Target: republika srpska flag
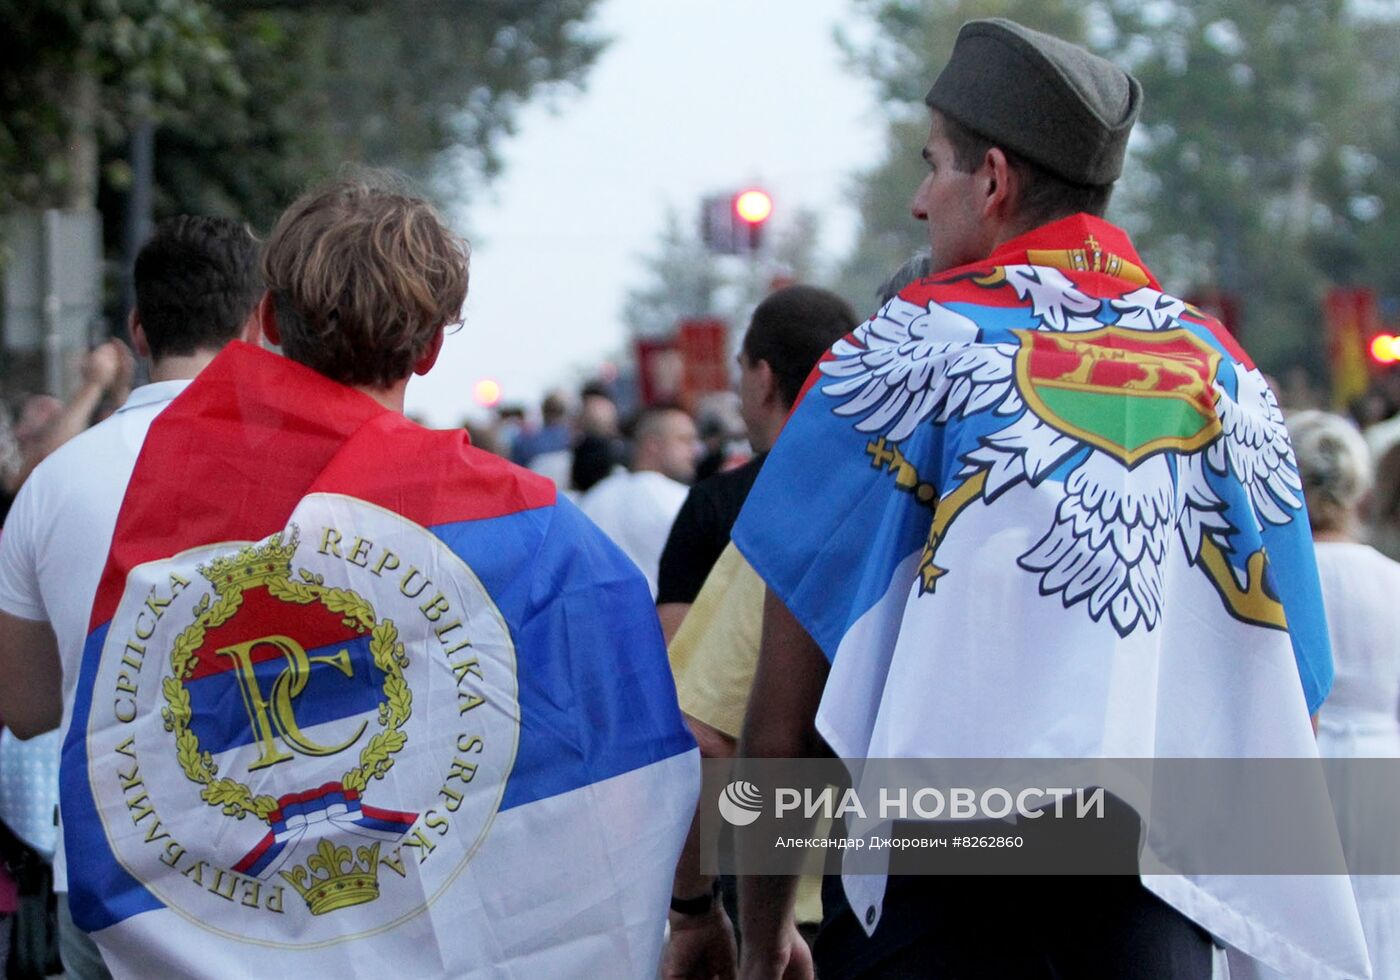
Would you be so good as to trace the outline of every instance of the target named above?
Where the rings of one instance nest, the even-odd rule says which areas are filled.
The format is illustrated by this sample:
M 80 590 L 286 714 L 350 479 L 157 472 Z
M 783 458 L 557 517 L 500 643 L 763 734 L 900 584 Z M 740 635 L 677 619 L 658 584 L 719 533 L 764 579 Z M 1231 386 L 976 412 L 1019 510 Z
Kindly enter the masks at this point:
M 468 445 L 462 433 L 431 432 L 294 362 L 245 345 L 232 345 L 153 424 L 124 501 L 93 615 L 61 770 L 73 918 L 93 935 L 118 976 L 652 976 L 657 965 L 672 874 L 698 791 L 698 755 L 681 718 L 649 592 L 637 569 L 546 482 Z
M 1080 214 L 1007 242 L 985 261 L 913 284 L 834 348 L 821 363 L 765 465 L 733 534 L 738 547 L 832 661 L 816 724 L 835 752 L 846 759 L 989 759 L 1317 758 L 1309 717 L 1331 688 L 1331 659 L 1300 481 L 1278 404 L 1263 377 L 1219 323 L 1160 289 L 1120 229 Z M 1227 944 L 1293 977 L 1357 976 L 1366 972 L 1365 947 L 1344 877 L 1146 875 L 1145 885 Z M 844 888 L 859 918 L 872 929 L 880 918 L 884 878 L 847 876 Z

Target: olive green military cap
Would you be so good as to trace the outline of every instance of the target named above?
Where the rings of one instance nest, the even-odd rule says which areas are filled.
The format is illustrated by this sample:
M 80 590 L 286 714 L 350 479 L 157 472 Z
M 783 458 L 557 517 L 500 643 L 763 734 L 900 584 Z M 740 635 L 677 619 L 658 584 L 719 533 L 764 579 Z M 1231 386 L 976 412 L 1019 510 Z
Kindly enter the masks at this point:
M 1122 69 L 1074 44 L 1005 19 L 972 20 L 961 28 L 950 59 L 924 100 L 931 108 L 1069 182 L 1085 185 L 1109 185 L 1121 175 L 1129 134 L 1141 108 L 1142 94 L 1139 82 Z

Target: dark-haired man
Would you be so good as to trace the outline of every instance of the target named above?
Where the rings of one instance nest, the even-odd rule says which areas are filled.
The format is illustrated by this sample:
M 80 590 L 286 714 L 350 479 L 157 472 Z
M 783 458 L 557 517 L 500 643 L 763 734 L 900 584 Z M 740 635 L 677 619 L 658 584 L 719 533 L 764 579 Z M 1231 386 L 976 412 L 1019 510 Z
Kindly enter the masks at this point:
M 257 338 L 255 308 L 263 288 L 257 272 L 257 243 L 243 225 L 228 219 L 185 216 L 163 221 L 137 256 L 134 272 L 136 302 L 128 321 L 135 353 L 149 361 L 151 382 L 135 389 L 111 417 L 66 442 L 40 464 L 20 489 L 0 536 L 0 694 L 0 721 L 23 738 L 65 726 L 73 699 L 91 607 L 124 492 L 150 423 L 231 340 Z M 68 974 L 79 977 L 102 976 L 104 971 L 89 943 L 69 927 L 67 902 L 60 905 L 62 953 Z M 61 839 L 55 853 L 56 888 L 66 893 L 64 852 Z
M 1262 376 L 1218 323 L 1162 291 L 1122 231 L 1101 219 L 1143 98 L 1137 80 L 1081 48 L 1002 19 L 968 22 L 926 100 L 933 114 L 923 157 L 930 169 L 914 196 L 912 214 L 928 224 L 933 276 L 912 284 L 832 351 L 767 461 L 733 536 L 768 588 L 761 654 L 740 750 L 754 757 L 803 757 L 965 759 L 1316 756 L 1309 719 L 1331 687 L 1331 663 L 1300 485 L 1278 405 Z M 822 976 L 1111 976 L 1203 978 L 1213 975 L 1212 937 L 1291 976 L 1363 976 L 1367 959 L 1345 879 L 1170 875 L 1048 878 L 885 876 L 847 853 L 849 874 L 829 881 L 817 958 Z M 792 880 L 751 877 L 741 882 L 745 978 L 811 975 L 792 921 Z M 1132 784 L 1105 776 L 1108 791 L 1145 814 L 1146 802 Z M 855 832 L 890 834 L 878 821 Z
M 655 975 L 671 868 L 695 797 L 695 745 L 683 725 L 644 577 L 545 479 L 471 446 L 462 431 L 427 431 L 402 415 L 408 379 L 431 368 L 468 291 L 468 248 L 428 203 L 392 179 L 348 175 L 307 193 L 284 212 L 264 247 L 259 325 L 285 355 L 231 344 L 152 427 L 123 504 L 91 616 L 92 630 L 61 774 L 70 857 L 74 920 L 92 932 L 115 971 L 172 976 L 304 973 L 345 976 L 377 971 L 420 977 Z
M 136 354 L 150 363 L 150 383 L 135 390 L 113 417 L 77 436 L 48 457 L 23 486 L 8 517 L 0 542 L 0 663 L 8 680 L 0 697 L 0 717 L 12 731 L 27 737 L 58 727 L 62 713 L 59 688 L 70 698 L 93 594 L 122 495 L 150 423 L 230 341 L 257 339 L 256 305 L 263 291 L 257 268 L 258 244 L 244 226 L 230 219 L 184 216 L 162 222 L 138 255 L 134 270 L 136 304 L 129 316 L 129 331 Z
M 663 556 L 658 611 L 669 640 L 668 650 L 683 712 L 705 759 L 733 757 L 752 683 L 759 643 L 764 586 L 730 542 L 730 532 L 747 495 L 804 384 L 824 352 L 856 326 L 857 316 L 846 301 L 828 290 L 796 284 L 776 291 L 756 306 L 739 351 L 741 410 L 756 456 L 742 466 L 716 475 L 694 487 L 671 531 Z M 732 972 L 736 956 L 730 915 L 717 899 L 714 878 L 701 872 L 700 821 L 697 815 L 676 870 L 671 907 L 671 937 L 664 970 L 666 978 L 701 977 Z M 797 911 L 803 924 L 820 921 L 820 906 L 815 888 L 800 897 Z
M 691 489 L 670 530 L 659 564 L 657 602 L 663 629 L 669 643 L 729 541 L 731 529 L 764 461 L 814 364 L 831 345 L 855 326 L 858 318 L 846 301 L 825 289 L 802 284 L 779 288 L 756 306 L 737 355 L 741 412 L 755 456 L 742 465 L 700 481 Z

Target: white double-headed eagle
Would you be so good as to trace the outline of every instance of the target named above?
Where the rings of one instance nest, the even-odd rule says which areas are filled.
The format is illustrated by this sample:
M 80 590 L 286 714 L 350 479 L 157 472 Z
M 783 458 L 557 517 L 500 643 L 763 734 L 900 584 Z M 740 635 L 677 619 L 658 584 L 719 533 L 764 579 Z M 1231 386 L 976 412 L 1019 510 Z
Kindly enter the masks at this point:
M 1027 408 L 1016 383 L 1017 342 L 986 340 L 973 320 L 937 302 L 915 305 L 897 298 L 833 349 L 833 357 L 822 364 L 824 395 L 838 400 L 834 413 L 853 419 L 856 430 L 898 444 L 920 427 L 987 412 L 994 424 L 938 489 L 943 496 L 979 473 L 985 481 L 980 497 L 990 502 L 1019 482 L 1037 486 L 1077 455 L 1081 456 L 1063 476 L 1063 492 L 1052 525 L 1017 564 L 1039 576 L 1041 593 L 1061 595 L 1066 607 L 1084 603 L 1095 622 L 1107 615 L 1120 635 L 1156 627 L 1163 606 L 1163 562 L 1175 537 L 1193 564 L 1201 564 L 1203 547 L 1229 556 L 1237 529 L 1226 516 L 1227 505 L 1209 478 L 1232 478 L 1247 491 L 1256 526 L 1287 524 L 1301 508 L 1301 484 L 1277 401 L 1259 371 L 1227 359 L 1211 382 L 1220 434 L 1197 450 L 1150 454 L 1129 468 L 1120 458 L 1049 424 Z M 1083 293 L 1057 269 L 1026 265 L 1003 267 L 1004 282 L 1033 313 L 1035 329 L 1073 333 L 1108 327 L 1154 332 L 1181 327 L 1185 303 L 1146 286 L 1107 302 Z M 1226 562 L 1242 592 L 1254 587 L 1247 570 Z M 1224 373 L 1231 372 L 1234 385 L 1226 387 Z

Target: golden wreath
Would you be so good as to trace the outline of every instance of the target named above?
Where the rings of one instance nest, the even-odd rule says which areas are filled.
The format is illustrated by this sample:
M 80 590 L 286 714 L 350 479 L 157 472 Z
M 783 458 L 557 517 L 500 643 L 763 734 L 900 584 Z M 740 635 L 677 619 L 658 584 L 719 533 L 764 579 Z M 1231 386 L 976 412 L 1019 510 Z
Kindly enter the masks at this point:
M 402 673 L 410 662 L 392 619 L 376 622 L 372 606 L 354 591 L 325 586 L 324 576 L 300 569 L 297 582 L 291 578 L 290 557 L 297 544 L 297 528 L 293 526 L 290 541 L 283 547 L 281 534 L 273 535 L 265 545 L 244 547 L 231 559 L 220 559 L 197 570 L 213 584 L 218 600 L 207 593 L 195 604 L 195 620 L 175 639 L 170 660 L 173 675 L 162 680 L 162 690 L 166 704 L 161 713 L 165 729 L 175 735 L 178 764 L 190 780 L 204 786 L 200 794 L 206 802 L 239 819 L 251 813 L 264 821 L 278 806 L 276 798 L 265 795 L 255 796 L 247 785 L 220 775 L 210 752 L 201 750 L 197 736 L 189 727 L 191 716 L 190 697 L 185 685 L 207 631 L 227 622 L 241 608 L 244 589 L 254 584 L 264 584 L 275 599 L 300 604 L 320 601 L 329 611 L 342 615 L 345 626 L 371 634 L 370 652 L 375 664 L 385 675 L 378 712 L 381 729 L 360 752 L 358 765 L 340 777 L 343 787 L 362 792 L 371 779 L 380 779 L 393 767 L 393 758 L 408 741 L 402 728 L 411 714 L 412 693 Z M 220 576 L 217 572 L 243 567 L 249 574 Z M 252 575 L 253 567 L 266 570 Z

